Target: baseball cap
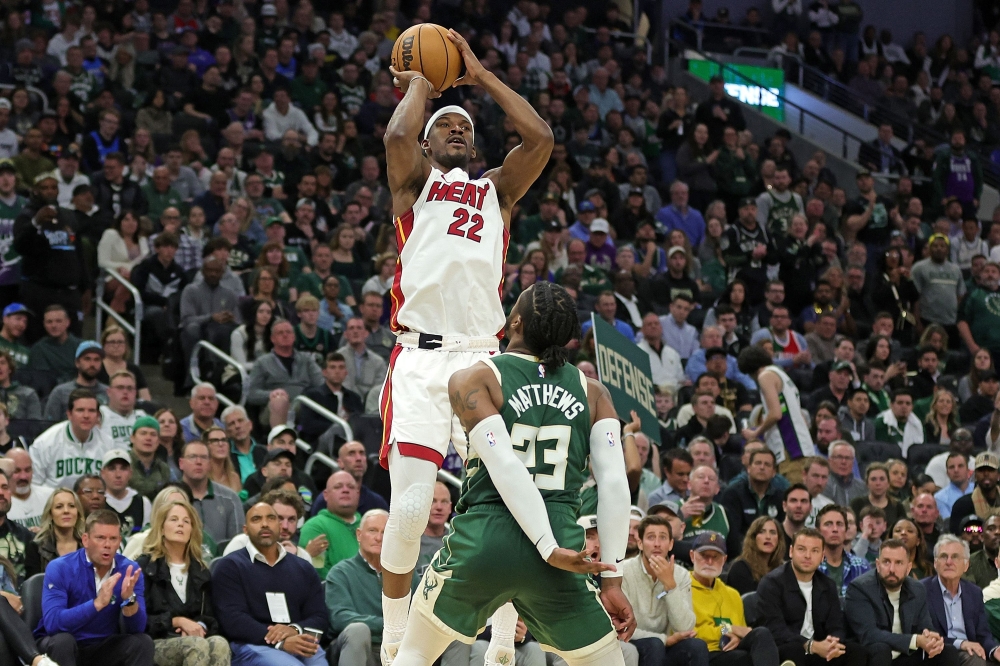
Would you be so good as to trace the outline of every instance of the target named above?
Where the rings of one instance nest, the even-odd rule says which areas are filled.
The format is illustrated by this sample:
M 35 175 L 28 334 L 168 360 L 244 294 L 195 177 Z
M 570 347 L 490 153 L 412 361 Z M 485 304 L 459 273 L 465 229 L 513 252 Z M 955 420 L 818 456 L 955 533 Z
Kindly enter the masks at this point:
M 630 508 L 630 519 L 641 520 L 645 518 L 647 513 L 637 506 L 633 505 Z
M 743 197 L 739 203 L 739 208 L 742 208 L 746 206 L 751 205 L 756 206 L 756 200 L 752 197 Z
M 871 172 L 869 170 L 865 169 L 861 169 L 857 172 L 856 177 L 856 179 L 859 179 L 863 177 L 869 177 L 871 176 Z
M 637 187 L 631 187 L 628 192 L 629 196 L 637 195 L 638 196 L 644 196 L 643 188 Z
M 990 468 L 995 470 L 1000 469 L 1000 461 L 995 453 L 988 452 L 983 452 L 977 455 L 975 459 L 975 469 L 984 468 Z
M 577 520 L 577 524 L 586 530 L 593 529 L 597 529 L 597 515 L 587 515 L 586 516 L 582 516 Z
M 269 444 L 279 436 L 287 432 L 292 434 L 297 437 L 297 433 L 294 428 L 286 425 L 279 425 L 272 428 L 268 434 L 267 443 Z
M 294 463 L 294 454 L 287 450 L 278 448 L 268 451 L 264 459 L 264 464 L 267 464 L 279 458 L 287 458 L 290 462 Z
M 590 188 L 585 192 L 584 199 L 590 199 L 590 197 L 598 195 L 604 197 L 604 193 L 598 188 Z
M 943 240 L 946 244 L 946 245 L 950 246 L 950 240 L 945 234 L 937 233 L 933 233 L 928 239 L 928 246 L 936 240 Z
M 296 209 L 305 206 L 312 208 L 316 208 L 315 202 L 308 198 L 300 198 L 296 204 Z
M 852 370 L 850 363 L 846 362 L 847 361 L 837 360 L 831 367 L 831 371 L 836 372 L 841 371 L 845 371 L 851 372 Z
M 0 109 L 5 109 L 10 110 L 12 109 L 12 105 L 9 99 L 4 98 L 0 98 Z
M 87 340 L 80 343 L 77 347 L 75 355 L 75 359 L 78 359 L 85 354 L 93 352 L 98 354 L 102 357 L 104 357 L 105 353 L 102 346 L 97 341 Z
M 24 314 L 34 316 L 33 312 L 23 304 L 14 302 L 3 309 L 3 317 L 5 317 L 16 314 Z
M 589 212 L 596 212 L 596 208 L 593 203 L 588 200 L 584 200 L 578 204 L 577 209 L 578 213 Z
M 961 531 L 965 531 L 968 526 L 978 526 L 979 529 L 970 530 L 970 532 L 981 532 L 983 524 L 983 520 L 976 514 L 971 514 L 961 519 L 959 526 Z
M 693 541 L 691 549 L 694 552 L 702 552 L 708 550 L 713 550 L 727 556 L 725 540 L 719 533 L 712 531 L 708 531 L 697 536 Z
M 269 3 L 263 5 L 260 12 L 260 17 L 277 17 L 277 12 L 275 6 Z
M 554 218 L 545 225 L 544 231 L 551 232 L 561 232 L 564 228 L 558 219 Z
M 63 158 L 67 158 L 80 159 L 80 150 L 77 144 L 73 143 L 68 146 L 65 150 L 61 152 L 60 157 Z
M 278 216 L 272 216 L 267 218 L 263 226 L 266 228 L 273 225 L 278 224 L 284 224 L 282 218 Z
M 547 191 L 542 194 L 539 200 L 541 202 L 558 202 L 559 198 L 554 192 Z
M 591 224 L 589 229 L 591 233 L 601 233 L 608 234 L 610 230 L 610 226 L 607 220 L 603 218 L 596 218 Z
M 15 47 L 15 53 L 19 53 L 25 50 L 33 50 L 33 43 L 31 39 L 24 38 L 17 41 Z
M 159 432 L 160 428 L 159 422 L 154 417 L 146 415 L 137 419 L 133 425 L 133 432 L 137 431 L 141 428 L 151 428 Z
M 7 171 L 16 172 L 16 168 L 11 159 L 5 158 L 0 160 L 0 171 Z
M 121 460 L 131 464 L 131 459 L 128 452 L 123 449 L 115 448 L 105 453 L 102 459 L 102 467 L 109 465 L 112 461 Z
M 679 506 L 676 502 L 670 501 L 664 501 L 664 502 L 653 505 L 648 508 L 647 515 L 656 515 L 662 511 L 666 511 L 676 517 L 680 517 L 680 511 Z
M 668 259 L 675 254 L 680 253 L 685 253 L 685 249 L 679 246 L 673 246 L 668 250 L 667 255 Z

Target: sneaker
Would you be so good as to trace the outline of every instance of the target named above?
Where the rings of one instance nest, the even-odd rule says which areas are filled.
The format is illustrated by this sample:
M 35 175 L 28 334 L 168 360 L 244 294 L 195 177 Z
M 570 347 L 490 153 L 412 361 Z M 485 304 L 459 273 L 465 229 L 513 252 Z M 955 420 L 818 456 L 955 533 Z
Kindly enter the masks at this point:
M 485 657 L 485 666 L 514 666 L 515 658 L 515 652 L 505 647 L 497 647 L 496 652 L 492 654 L 488 651 Z
M 57 663 L 46 655 L 42 655 L 40 660 L 34 666 L 59 666 Z
M 382 643 L 380 650 L 380 658 L 382 666 L 390 666 L 398 653 L 401 642 L 395 642 L 391 643 Z

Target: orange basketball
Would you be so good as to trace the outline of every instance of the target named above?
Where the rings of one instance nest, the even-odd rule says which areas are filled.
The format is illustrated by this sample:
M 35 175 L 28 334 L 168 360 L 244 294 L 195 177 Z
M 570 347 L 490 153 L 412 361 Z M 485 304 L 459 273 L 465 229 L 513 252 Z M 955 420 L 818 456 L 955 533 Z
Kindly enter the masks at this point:
M 412 26 L 399 35 L 393 47 L 391 58 L 393 68 L 399 71 L 419 71 L 437 91 L 441 92 L 450 87 L 458 78 L 462 69 L 463 61 L 458 49 L 447 36 L 448 30 L 436 24 L 425 23 Z

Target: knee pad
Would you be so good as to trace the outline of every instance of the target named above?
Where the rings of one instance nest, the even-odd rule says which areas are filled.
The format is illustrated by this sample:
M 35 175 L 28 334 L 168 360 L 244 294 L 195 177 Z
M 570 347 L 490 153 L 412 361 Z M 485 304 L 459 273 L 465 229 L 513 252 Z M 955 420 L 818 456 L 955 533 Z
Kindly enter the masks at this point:
M 386 526 L 381 559 L 383 567 L 392 573 L 407 573 L 413 569 L 419 556 L 420 538 L 426 527 L 433 496 L 433 484 L 415 483 L 408 486 L 405 491 L 393 495 L 390 507 L 390 515 Z

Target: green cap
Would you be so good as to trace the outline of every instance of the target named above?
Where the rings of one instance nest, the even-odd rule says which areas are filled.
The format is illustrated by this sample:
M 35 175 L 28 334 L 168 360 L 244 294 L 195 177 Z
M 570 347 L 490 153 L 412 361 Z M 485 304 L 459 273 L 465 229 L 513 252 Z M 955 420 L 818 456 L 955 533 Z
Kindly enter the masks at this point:
M 133 428 L 133 432 L 137 431 L 141 428 L 152 428 L 159 433 L 160 429 L 160 425 L 154 417 L 146 415 L 136 419 Z
M 270 216 L 265 222 L 263 226 L 266 228 L 272 225 L 277 224 L 284 224 L 282 218 L 278 216 Z

